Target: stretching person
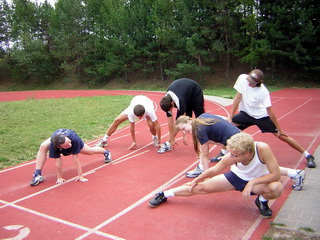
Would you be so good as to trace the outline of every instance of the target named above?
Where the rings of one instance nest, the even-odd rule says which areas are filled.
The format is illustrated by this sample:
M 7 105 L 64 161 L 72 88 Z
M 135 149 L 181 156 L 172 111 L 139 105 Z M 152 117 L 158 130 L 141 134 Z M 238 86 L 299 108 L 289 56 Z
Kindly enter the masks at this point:
M 84 182 L 88 181 L 82 174 L 82 170 L 78 155 L 80 153 L 87 155 L 98 154 L 104 154 L 104 162 L 107 163 L 111 162 L 111 152 L 100 147 L 90 147 L 82 141 L 82 140 L 73 130 L 69 129 L 58 129 L 53 133 L 51 137 L 46 140 L 41 144 L 37 155 L 36 162 L 36 169 L 33 175 L 30 185 L 35 186 L 42 182 L 43 182 L 42 170 L 47 158 L 47 154 L 49 150 L 49 158 L 52 158 L 56 160 L 57 176 L 57 184 L 62 184 L 65 180 L 62 176 L 62 163 L 61 154 L 65 156 L 73 155 L 73 160 L 75 164 L 78 174 L 76 181 L 80 181 Z
M 205 113 L 194 119 L 186 116 L 180 116 L 177 120 L 175 124 L 177 129 L 183 132 L 183 138 L 185 142 L 185 134 L 192 134 L 194 149 L 198 158 L 199 158 L 199 163 L 195 169 L 191 171 L 186 173 L 186 176 L 191 178 L 196 177 L 203 173 L 203 172 L 209 168 L 209 154 L 210 144 L 215 144 L 222 145 L 225 149 L 228 139 L 232 136 L 240 132 L 240 130 L 232 124 L 222 118 L 218 116 L 207 113 Z M 293 179 L 292 189 L 297 190 L 301 190 L 303 186 L 303 181 L 305 177 L 305 171 L 297 169 L 292 169 L 288 168 L 280 167 L 281 175 L 288 176 Z
M 169 138 L 161 147 L 158 151 L 158 153 L 164 153 L 172 150 L 175 144 L 175 137 L 177 133 L 176 129 L 174 128 L 173 109 L 177 108 L 176 120 L 180 116 L 184 115 L 192 117 L 193 111 L 196 117 L 200 116 L 201 114 L 205 112 L 204 105 L 204 99 L 203 92 L 201 87 L 198 83 L 193 80 L 185 78 L 181 78 L 174 81 L 170 84 L 168 88 L 165 96 L 161 99 L 160 104 L 162 110 L 166 113 L 168 122 L 169 134 Z
M 280 126 L 271 106 L 270 93 L 263 83 L 263 72 L 258 69 L 254 69 L 248 74 L 241 74 L 238 78 L 234 86 L 234 88 L 237 92 L 234 98 L 232 108 L 230 113 L 229 120 L 231 122 L 239 128 L 243 130 L 250 126 L 254 125 L 258 126 L 263 133 L 267 132 L 272 133 L 281 140 L 287 143 L 287 144 L 301 153 L 306 157 L 308 168 L 316 168 L 313 156 L 300 145 L 296 140 L 289 136 L 287 134 Z M 235 115 L 238 108 L 240 112 Z
M 255 202 L 262 216 L 269 219 L 272 215 L 272 211 L 268 205 L 268 200 L 275 199 L 281 196 L 283 190 L 283 186 L 279 180 L 281 176 L 279 167 L 276 159 L 271 149 L 268 144 L 261 142 L 254 142 L 253 138 L 248 134 L 242 132 L 232 136 L 227 142 L 227 148 L 229 152 L 213 167 L 210 168 L 192 181 L 186 184 L 167 191 L 161 192 L 149 201 L 149 207 L 157 207 L 162 203 L 166 202 L 168 197 L 181 196 L 191 196 L 197 194 L 205 194 L 235 190 L 241 191 L 243 200 L 249 200 L 251 195 L 258 195 Z M 217 175 L 223 170 L 231 165 L 231 171 Z
M 130 125 L 130 131 L 132 138 L 133 142 L 129 148 L 130 149 L 137 149 L 137 144 L 135 134 L 135 118 L 144 119 L 146 120 L 150 131 L 152 135 L 153 142 L 153 146 L 157 148 L 161 142 L 161 128 L 156 116 L 153 101 L 147 97 L 142 95 L 138 95 L 133 98 L 128 108 L 127 108 L 117 117 L 114 120 L 107 130 L 105 135 L 97 145 L 101 147 L 106 147 L 108 138 L 113 134 L 121 123 L 129 119 Z

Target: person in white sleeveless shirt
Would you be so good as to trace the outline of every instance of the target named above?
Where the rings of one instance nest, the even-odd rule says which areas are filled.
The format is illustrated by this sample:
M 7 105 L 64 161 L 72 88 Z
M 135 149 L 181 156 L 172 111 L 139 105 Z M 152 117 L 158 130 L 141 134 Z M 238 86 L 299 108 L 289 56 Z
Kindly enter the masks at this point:
M 250 134 L 241 132 L 232 136 L 227 142 L 227 149 L 229 152 L 214 166 L 208 169 L 192 181 L 181 186 L 165 191 L 159 193 L 149 201 L 149 207 L 157 207 L 162 203 L 167 201 L 167 197 L 182 196 L 191 196 L 197 194 L 206 194 L 234 190 L 241 191 L 243 200 L 249 200 L 251 195 L 258 195 L 255 202 L 262 216 L 269 219 L 272 215 L 272 211 L 268 205 L 268 200 L 275 199 L 281 196 L 283 189 L 283 185 L 279 180 L 281 176 L 281 172 L 277 161 L 269 145 L 263 142 L 255 142 Z M 231 166 L 230 171 L 223 174 L 218 174 L 226 168 Z

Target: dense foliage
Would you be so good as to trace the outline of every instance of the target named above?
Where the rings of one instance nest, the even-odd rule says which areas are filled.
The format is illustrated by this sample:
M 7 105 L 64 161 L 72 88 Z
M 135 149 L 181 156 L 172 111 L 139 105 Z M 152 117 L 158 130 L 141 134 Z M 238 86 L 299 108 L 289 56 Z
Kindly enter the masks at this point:
M 320 37 L 319 17 L 320 1 L 314 0 L 163 0 L 58 0 L 54 7 L 46 2 L 42 4 L 28 0 L 13 0 L 10 4 L 5 0 L 1 0 L 0 11 L 0 47 L 1 67 L 6 66 L 12 78 L 25 80 L 31 78 L 41 79 L 44 83 L 57 79 L 69 80 L 76 79 L 82 82 L 93 84 L 101 84 L 116 76 L 120 76 L 129 81 L 129 72 L 140 70 L 147 79 L 153 73 L 157 72 L 160 79 L 173 78 L 214 72 L 215 63 L 224 62 L 226 78 L 234 61 L 239 61 L 253 67 L 258 66 L 274 76 L 285 69 L 294 72 L 297 79 L 306 79 L 320 73 L 320 48 L 318 44 Z

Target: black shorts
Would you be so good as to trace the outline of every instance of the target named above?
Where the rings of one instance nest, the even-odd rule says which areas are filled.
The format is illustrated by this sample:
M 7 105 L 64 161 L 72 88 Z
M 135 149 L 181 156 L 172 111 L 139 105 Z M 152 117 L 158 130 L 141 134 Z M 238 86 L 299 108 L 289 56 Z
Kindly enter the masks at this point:
M 269 116 L 264 118 L 256 119 L 250 116 L 245 112 L 244 111 L 240 111 L 240 113 L 236 114 L 231 121 L 238 125 L 237 127 L 242 130 L 243 130 L 253 125 L 256 125 L 263 133 L 267 132 L 272 133 L 276 133 L 279 131 L 278 130 L 273 122 L 270 118 Z
M 248 182 L 249 181 L 246 181 L 237 176 L 236 174 L 231 171 L 230 172 L 224 173 L 224 175 L 228 181 L 229 181 L 231 185 L 233 185 L 236 190 L 241 192 L 243 191 L 245 187 Z M 251 192 L 251 195 L 257 195 L 255 194 Z

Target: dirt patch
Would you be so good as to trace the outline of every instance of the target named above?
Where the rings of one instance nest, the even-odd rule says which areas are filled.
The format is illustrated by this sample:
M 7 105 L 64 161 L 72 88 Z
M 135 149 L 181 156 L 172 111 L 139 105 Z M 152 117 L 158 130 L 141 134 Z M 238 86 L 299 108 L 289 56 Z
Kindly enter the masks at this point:
M 289 239 L 292 240 L 294 239 L 299 240 L 319 240 L 320 238 L 320 234 L 308 232 L 301 230 L 289 230 L 272 226 L 268 230 L 265 235 L 264 233 L 263 239 L 266 240 L 270 239 L 275 240 Z

